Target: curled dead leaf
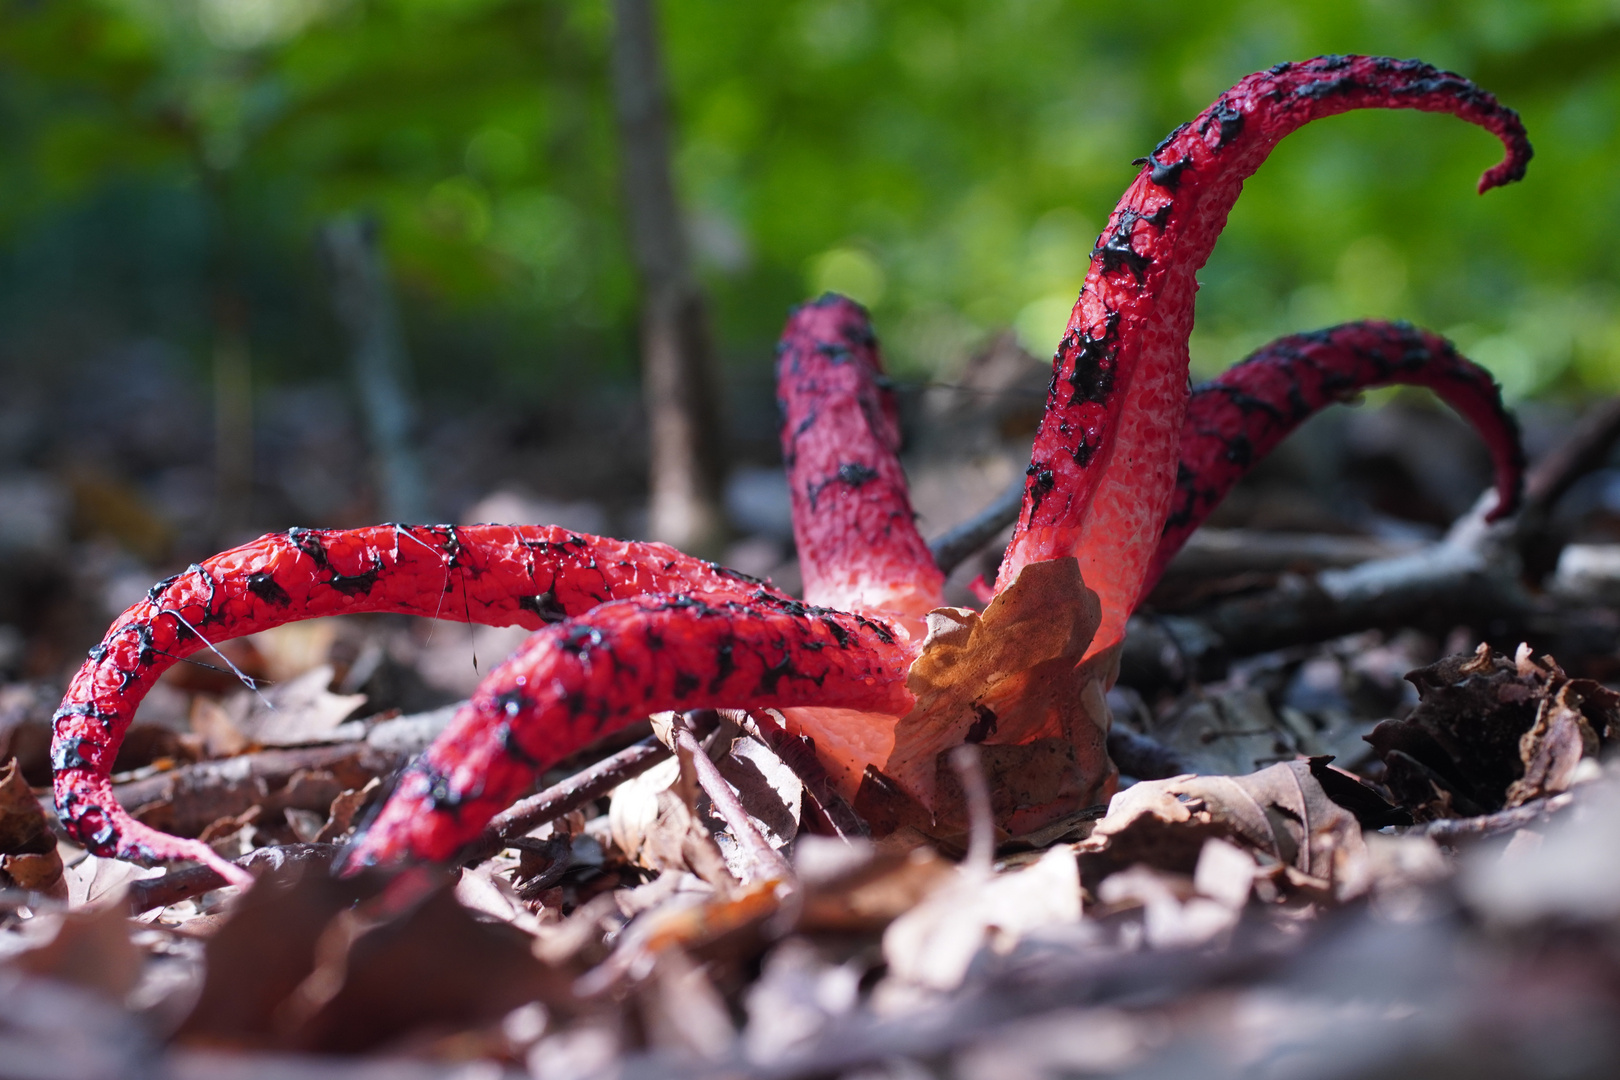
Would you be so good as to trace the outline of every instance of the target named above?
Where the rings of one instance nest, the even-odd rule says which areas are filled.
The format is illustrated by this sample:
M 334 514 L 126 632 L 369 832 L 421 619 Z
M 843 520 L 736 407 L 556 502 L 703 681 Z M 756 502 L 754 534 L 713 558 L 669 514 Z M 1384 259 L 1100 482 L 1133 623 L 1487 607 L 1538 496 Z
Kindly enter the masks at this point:
M 1534 658 L 1526 645 L 1511 660 L 1482 643 L 1473 655 L 1453 655 L 1407 675 L 1420 693 L 1421 703 L 1404 719 L 1383 721 L 1367 738 L 1386 765 L 1386 782 L 1398 801 L 1421 820 L 1489 813 L 1569 789 L 1580 760 L 1595 756 L 1602 746 L 1620 735 L 1620 695 L 1590 679 L 1570 679 L 1551 657 Z
M 688 871 L 725 891 L 735 886 L 736 880 L 727 867 L 724 856 L 696 812 L 696 784 L 678 756 L 669 759 L 614 789 L 609 812 L 614 843 L 629 861 L 655 871 Z
M 1328 797 L 1305 761 L 1278 764 L 1246 776 L 1188 776 L 1139 783 L 1115 796 L 1105 817 L 1078 846 L 1090 882 L 1137 863 L 1176 874 L 1194 875 L 1207 840 L 1223 838 L 1293 871 L 1305 879 L 1326 882 L 1340 900 L 1359 894 L 1367 887 L 1366 851 L 1356 817 Z
M 14 758 L 0 769 L 0 886 L 8 884 L 61 899 L 68 898 L 63 865 L 43 808 L 24 778 L 18 760 Z
M 265 746 L 290 746 L 342 741 L 363 736 L 358 725 L 343 724 L 367 699 L 365 694 L 336 694 L 329 689 L 335 671 L 330 664 L 322 664 L 267 690 L 261 695 L 241 694 L 232 698 L 225 708 L 235 727 L 250 742 Z

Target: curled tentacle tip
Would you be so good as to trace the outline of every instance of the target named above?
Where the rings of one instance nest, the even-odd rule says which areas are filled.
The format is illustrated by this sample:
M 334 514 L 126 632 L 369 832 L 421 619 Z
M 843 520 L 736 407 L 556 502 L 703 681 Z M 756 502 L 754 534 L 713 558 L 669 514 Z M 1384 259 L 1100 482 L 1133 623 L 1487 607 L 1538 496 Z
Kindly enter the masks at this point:
M 1526 174 L 1528 164 L 1535 153 L 1517 111 L 1503 107 L 1501 111 L 1503 119 L 1502 128 L 1496 132 L 1506 148 L 1506 153 L 1502 160 L 1482 173 L 1477 185 L 1478 193 L 1483 194 L 1491 189 L 1522 180 Z
M 1533 154 L 1533 149 L 1527 140 L 1521 140 L 1522 150 L 1518 146 L 1501 162 L 1487 170 L 1481 176 L 1477 185 L 1478 194 L 1483 194 L 1494 188 L 1522 180 L 1526 173 L 1527 165 Z

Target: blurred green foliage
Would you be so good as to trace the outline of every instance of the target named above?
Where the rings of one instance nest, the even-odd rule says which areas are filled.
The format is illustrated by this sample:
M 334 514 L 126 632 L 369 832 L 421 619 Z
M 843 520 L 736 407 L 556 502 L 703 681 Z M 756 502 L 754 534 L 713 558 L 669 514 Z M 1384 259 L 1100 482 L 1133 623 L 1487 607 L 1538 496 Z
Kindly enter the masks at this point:
M 1402 317 L 1446 332 L 1499 375 L 1512 396 L 1620 386 L 1620 0 L 1344 0 L 1340 4 L 1179 0 L 1105 6 L 1044 0 L 680 0 L 662 5 L 678 115 L 678 176 L 728 363 L 763 370 L 787 305 L 829 287 L 869 302 L 897 369 L 915 375 L 946 372 L 993 329 L 1011 324 L 1038 355 L 1051 351 L 1084 272 L 1090 245 L 1142 152 L 1248 71 L 1328 51 L 1418 56 L 1472 77 L 1522 112 L 1538 152 L 1525 183 L 1476 198 L 1473 180 L 1500 150 L 1488 135 L 1448 117 L 1376 111 L 1326 120 L 1287 140 L 1248 187 L 1203 278 L 1194 366 L 1209 373 L 1275 335 L 1354 317 Z M 297 379 L 328 371 L 341 356 L 313 243 L 327 216 L 364 209 L 384 219 L 388 253 L 405 292 L 410 344 L 424 385 L 446 394 L 543 387 L 557 378 L 621 378 L 633 369 L 634 286 L 621 224 L 606 70 L 610 9 L 605 0 L 0 0 L 0 352 L 25 361 L 66 356 L 98 335 L 158 335 L 203 361 L 222 282 L 247 298 L 255 362 L 270 378 Z

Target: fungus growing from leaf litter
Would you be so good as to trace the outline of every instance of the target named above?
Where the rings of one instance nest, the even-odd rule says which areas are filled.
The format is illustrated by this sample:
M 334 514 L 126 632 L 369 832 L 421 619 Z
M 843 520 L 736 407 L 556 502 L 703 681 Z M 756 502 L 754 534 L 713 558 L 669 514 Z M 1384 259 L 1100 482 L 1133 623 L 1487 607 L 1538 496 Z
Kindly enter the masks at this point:
M 114 799 L 109 772 L 138 702 L 165 668 L 220 641 L 297 620 L 348 612 L 393 612 L 530 629 L 535 633 L 487 677 L 434 744 L 405 770 L 377 817 L 347 850 L 344 867 L 450 858 L 550 765 L 601 736 L 655 711 L 715 707 L 757 710 L 811 739 L 834 784 L 860 808 L 887 792 L 947 826 L 955 813 L 940 755 L 964 741 L 982 742 L 1002 828 L 1024 832 L 1069 809 L 1106 800 L 1118 779 L 1103 747 L 1109 720 L 1102 692 L 1112 680 L 1127 618 L 1177 549 L 1243 473 L 1310 413 L 1368 387 L 1394 383 L 1428 385 L 1482 431 L 1497 466 L 1497 517 L 1515 509 L 1522 465 L 1515 428 L 1490 377 L 1438 338 L 1402 324 L 1362 323 L 1281 339 L 1194 393 L 1186 384 L 1196 273 L 1208 256 L 1244 181 L 1283 136 L 1314 119 L 1365 107 L 1448 112 L 1496 134 L 1508 152 L 1478 183 L 1481 191 L 1521 178 L 1532 151 L 1517 115 L 1467 80 L 1419 62 L 1373 57 L 1323 57 L 1247 76 L 1156 147 L 1108 220 L 1058 351 L 1015 530 L 983 612 L 943 607 L 943 576 L 916 529 L 900 462 L 897 414 L 865 311 L 832 295 L 792 313 L 776 357 L 783 439 L 804 599 L 660 544 L 611 540 L 535 525 L 385 526 L 339 531 L 291 529 L 219 554 L 160 584 L 117 620 L 74 678 L 53 723 L 54 788 L 62 823 L 95 854 L 139 860 L 197 859 L 239 885 L 248 875 L 200 841 L 173 837 L 134 820 Z

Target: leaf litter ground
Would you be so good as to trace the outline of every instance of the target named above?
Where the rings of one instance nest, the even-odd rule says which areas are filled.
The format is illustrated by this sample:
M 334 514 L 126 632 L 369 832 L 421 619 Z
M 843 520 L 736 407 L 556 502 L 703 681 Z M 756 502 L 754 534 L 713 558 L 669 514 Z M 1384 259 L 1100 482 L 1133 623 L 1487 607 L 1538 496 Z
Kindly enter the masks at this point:
M 430 736 L 444 714 L 352 721 L 353 696 L 331 693 L 329 668 L 282 684 L 278 711 L 266 715 L 245 691 L 225 700 L 208 731 L 235 756 L 133 774 L 122 783 L 144 814 L 207 837 L 231 856 L 254 852 L 261 881 L 244 897 L 186 868 L 163 872 L 88 856 L 50 835 L 54 823 L 14 766 L 0 780 L 0 836 L 7 850 L 0 986 L 0 1076 L 362 1076 L 386 1059 L 392 1075 L 959 1076 L 1154 1075 L 1194 1067 L 1209 1075 L 1344 1075 L 1603 1075 L 1620 1057 L 1610 1026 L 1619 969 L 1613 943 L 1620 898 L 1620 774 L 1602 765 L 1617 695 L 1540 657 L 1479 651 L 1423 664 L 1419 637 L 1362 634 L 1146 705 L 1129 691 L 1114 694 L 1119 724 L 1200 774 L 1138 780 L 1102 808 L 1029 837 L 968 838 L 961 849 L 842 837 L 806 782 L 737 715 L 664 716 L 636 742 L 594 756 L 631 764 L 606 795 L 577 801 L 469 867 L 339 881 L 326 868 L 401 760 Z M 1354 672 L 1386 668 L 1404 654 L 1420 701 L 1393 720 L 1356 702 Z M 970 808 L 983 765 L 960 762 Z M 1335 769 L 1330 747 L 1362 775 Z

